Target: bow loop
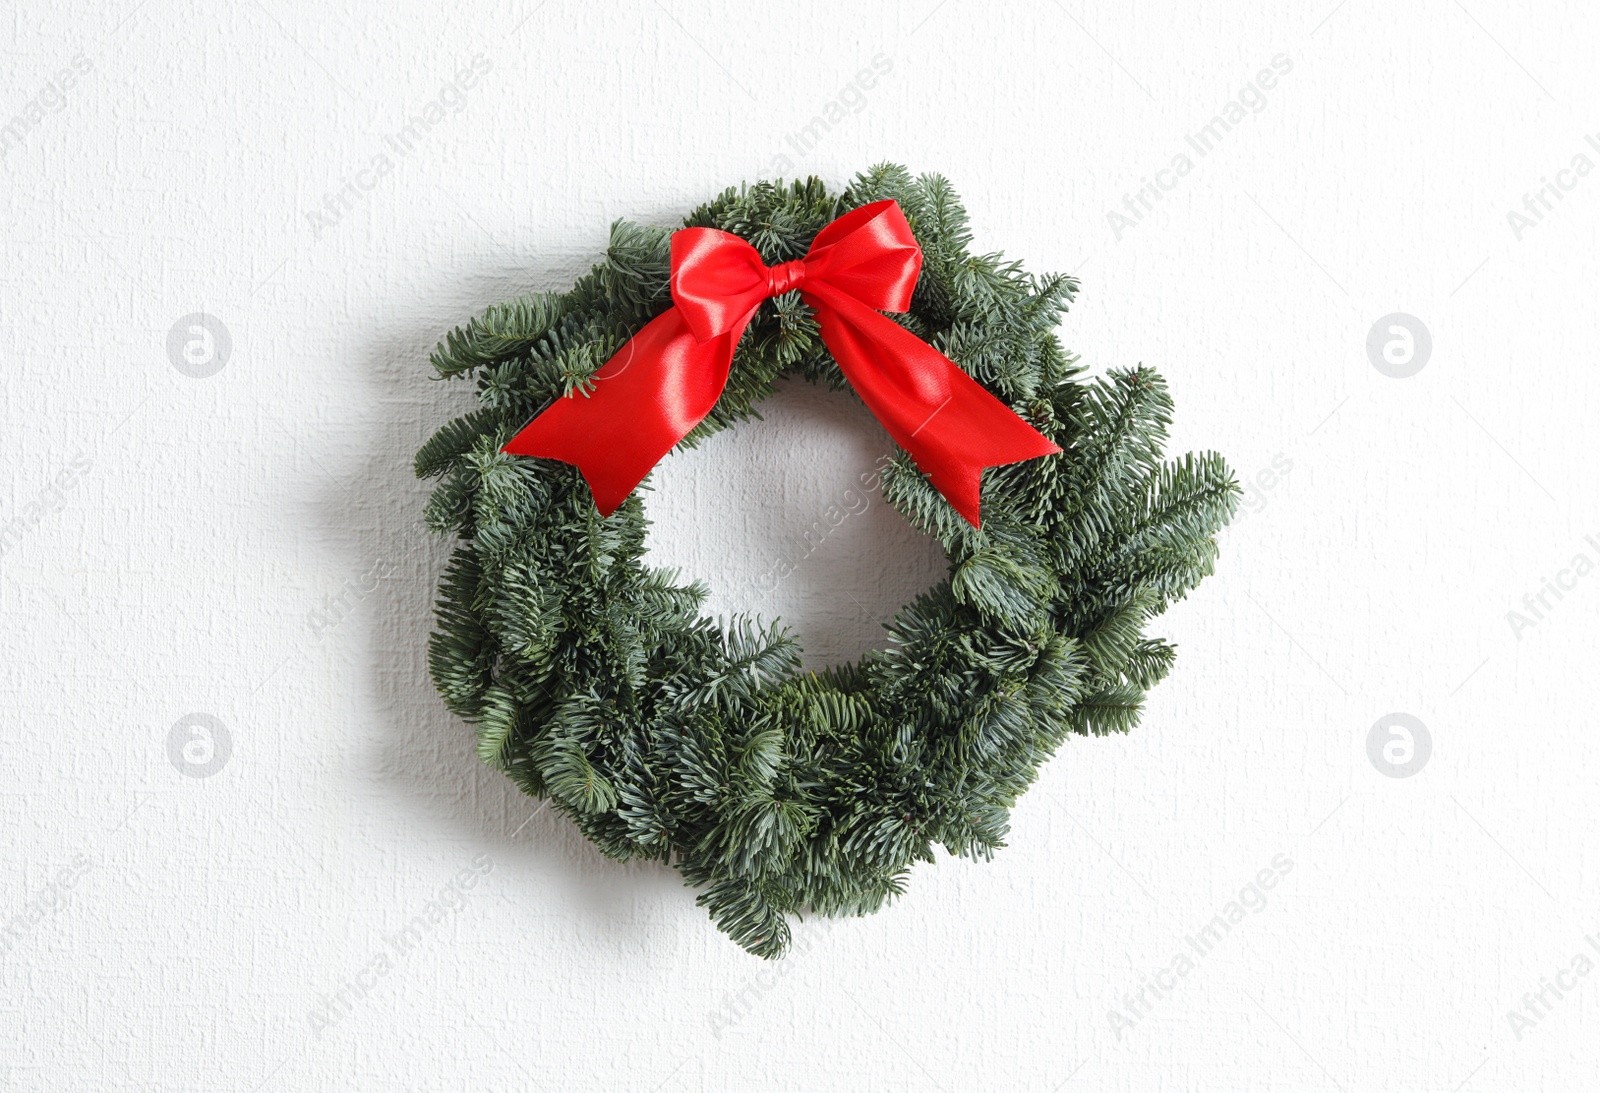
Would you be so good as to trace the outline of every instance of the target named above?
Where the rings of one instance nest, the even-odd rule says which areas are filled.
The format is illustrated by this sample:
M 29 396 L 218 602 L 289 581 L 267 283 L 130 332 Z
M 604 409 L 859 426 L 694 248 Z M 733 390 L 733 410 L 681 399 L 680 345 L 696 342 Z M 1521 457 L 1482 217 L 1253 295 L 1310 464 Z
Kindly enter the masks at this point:
M 674 304 L 697 339 L 704 342 L 737 329 L 741 331 L 752 314 L 769 295 L 768 270 L 755 248 L 737 235 L 709 228 L 690 228 L 675 232 L 671 239 L 671 271 L 669 284 Z
M 922 254 L 908 223 L 896 202 L 889 200 L 862 206 L 834 221 L 816 236 L 807 254 L 808 278 L 831 285 L 873 310 L 901 313 L 908 310 L 921 268 Z

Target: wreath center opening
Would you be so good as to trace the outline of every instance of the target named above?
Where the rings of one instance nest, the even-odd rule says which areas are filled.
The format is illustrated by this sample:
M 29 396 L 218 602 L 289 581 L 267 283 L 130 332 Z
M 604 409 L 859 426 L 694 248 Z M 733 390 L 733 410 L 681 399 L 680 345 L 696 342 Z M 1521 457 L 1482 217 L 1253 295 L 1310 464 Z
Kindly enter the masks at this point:
M 776 393 L 757 407 L 762 417 L 716 434 L 694 448 L 675 452 L 655 469 L 647 498 L 649 563 L 702 579 L 711 590 L 702 611 L 712 616 L 753 615 L 767 622 L 780 619 L 802 643 L 804 668 L 811 670 L 851 662 L 888 644 L 884 628 L 896 611 L 945 576 L 949 564 L 938 541 L 914 528 L 882 497 L 882 473 L 896 446 L 870 414 L 853 396 L 790 376 L 779 382 Z

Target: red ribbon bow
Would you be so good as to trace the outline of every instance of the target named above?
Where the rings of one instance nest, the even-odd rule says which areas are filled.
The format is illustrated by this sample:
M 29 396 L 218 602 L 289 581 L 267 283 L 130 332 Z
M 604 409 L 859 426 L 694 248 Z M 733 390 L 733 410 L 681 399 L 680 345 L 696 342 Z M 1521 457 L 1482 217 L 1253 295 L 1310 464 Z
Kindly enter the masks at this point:
M 675 306 L 651 321 L 597 372 L 588 398 L 560 398 L 519 432 L 503 449 L 506 453 L 557 459 L 577 466 L 589 484 L 600 512 L 608 517 L 656 464 L 711 411 L 726 385 L 736 344 L 764 300 L 797 289 L 816 315 L 822 339 L 856 393 L 946 499 L 974 526 L 979 526 L 981 469 L 1061 451 L 937 350 L 879 312 L 908 310 L 922 263 L 922 253 L 898 204 L 888 199 L 861 207 L 828 224 L 815 238 L 804 259 L 768 267 L 748 241 L 707 227 L 683 229 L 672 235 L 670 287 Z

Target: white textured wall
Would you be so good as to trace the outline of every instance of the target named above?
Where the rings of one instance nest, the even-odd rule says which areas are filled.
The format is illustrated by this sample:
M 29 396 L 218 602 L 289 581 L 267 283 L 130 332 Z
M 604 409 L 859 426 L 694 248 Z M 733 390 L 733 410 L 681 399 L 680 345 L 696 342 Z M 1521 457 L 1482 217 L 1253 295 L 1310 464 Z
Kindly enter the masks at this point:
M 1600 947 L 1594 700 L 1600 513 L 1596 499 L 1596 219 L 1600 163 L 1592 7 L 1487 0 L 1213 5 L 944 2 L 495 4 L 24 0 L 2 12 L 0 646 L 6 679 L 0 797 L 0 1086 L 8 1090 L 1123 1090 L 1471 1091 L 1588 1088 L 1599 1060 Z M 1219 447 L 1255 485 L 1247 517 L 1226 532 L 1219 574 L 1164 621 L 1181 658 L 1132 737 L 1072 742 L 1015 812 L 1012 845 L 993 862 L 918 869 L 909 896 L 877 918 L 800 927 L 794 957 L 764 966 L 719 936 L 670 871 L 613 865 L 474 759 L 468 730 L 441 710 L 424 673 L 429 606 L 443 551 L 420 536 L 412 451 L 470 395 L 427 379 L 425 354 L 442 332 L 493 300 L 567 284 L 598 255 L 614 217 L 668 223 L 722 187 L 776 168 L 840 182 L 880 158 L 949 174 L 970 204 L 979 245 L 1084 280 L 1064 337 L 1096 368 L 1146 361 L 1167 374 L 1178 402 L 1177 447 Z M 940 559 L 876 500 L 808 555 L 801 535 L 886 448 L 882 433 L 847 400 L 790 390 L 769 418 L 667 463 L 652 501 L 655 552 L 718 586 L 717 606 L 784 614 L 808 640 L 813 662 L 855 655 L 879 639 L 878 622 L 935 575 Z M 1433 353 L 1413 378 L 1390 378 L 1368 357 L 1369 330 L 1396 311 L 1427 326 Z M 1388 777 L 1368 755 L 1371 729 L 1392 712 L 1425 725 L 1432 753 L 1411 777 Z M 1185 140 L 1240 97 L 1242 118 L 1205 156 Z M 1202 957 L 1185 940 L 1241 898 L 1240 923 Z M 195 312 L 228 335 L 183 357 Z M 837 121 L 802 152 L 788 138 L 830 107 Z M 1160 196 L 1137 220 L 1124 207 L 1147 177 Z M 1533 615 L 1521 603 L 1555 581 L 1571 586 Z M 773 590 L 762 575 L 783 559 L 799 569 Z M 1280 54 L 1290 69 L 1242 92 Z M 410 149 L 388 142 L 417 115 Z

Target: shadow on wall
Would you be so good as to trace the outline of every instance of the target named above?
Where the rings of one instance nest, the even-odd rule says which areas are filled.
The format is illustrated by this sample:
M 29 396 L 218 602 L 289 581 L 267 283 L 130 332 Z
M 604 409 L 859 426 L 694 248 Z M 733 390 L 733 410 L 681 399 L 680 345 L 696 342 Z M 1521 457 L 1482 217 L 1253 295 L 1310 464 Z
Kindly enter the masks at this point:
M 437 582 L 455 542 L 430 534 L 420 520 L 434 483 L 416 480 L 411 467 L 416 450 L 441 424 L 477 406 L 472 381 L 438 381 L 428 363 L 429 353 L 446 332 L 491 303 L 529 291 L 524 271 L 508 265 L 414 289 L 415 298 L 394 308 L 388 335 L 368 346 L 359 359 L 368 378 L 366 444 L 348 494 L 332 485 L 318 494 L 326 544 L 361 599 L 342 621 L 331 621 L 318 649 L 328 658 L 343 651 L 356 662 L 349 674 L 377 714 L 382 734 L 363 751 L 352 748 L 348 778 L 359 801 L 355 831 L 388 827 L 371 841 L 383 848 L 414 830 L 418 842 L 432 847 L 460 845 L 463 866 L 481 852 L 493 862 L 494 886 L 533 923 L 553 919 L 580 922 L 591 935 L 609 934 L 617 949 L 635 950 L 651 929 L 640 908 L 681 903 L 682 913 L 697 922 L 704 917 L 674 871 L 652 862 L 620 866 L 603 858 L 564 817 L 521 793 L 509 779 L 479 762 L 473 729 L 445 709 L 428 675 L 427 652 Z M 550 273 L 550 286 L 569 281 L 580 271 L 575 267 Z
M 675 871 L 652 862 L 620 866 L 601 857 L 571 824 L 477 760 L 473 730 L 445 710 L 428 677 L 427 654 L 436 584 L 453 545 L 426 532 L 420 518 L 433 483 L 416 481 L 410 468 L 416 449 L 439 425 L 476 406 L 471 382 L 433 380 L 427 355 L 446 330 L 490 302 L 527 290 L 510 270 L 439 288 L 439 306 L 396 309 L 407 317 L 394 333 L 371 347 L 365 362 L 371 381 L 368 453 L 347 493 L 331 486 L 319 496 L 328 549 L 335 552 L 356 598 L 346 616 L 328 619 L 323 656 L 348 648 L 363 667 L 354 674 L 388 730 L 374 751 L 353 755 L 351 777 L 363 795 L 364 824 L 417 825 L 421 842 L 455 841 L 510 867 L 495 872 L 509 899 L 542 919 L 556 906 L 582 911 L 590 927 L 608 928 L 619 946 L 637 946 L 650 925 L 637 912 L 651 905 L 677 905 L 697 923 L 702 917 Z M 938 543 L 912 530 L 882 498 L 873 476 L 893 444 L 855 397 L 792 380 L 761 408 L 764 416 L 663 461 L 646 501 L 652 521 L 650 561 L 702 579 L 714 590 L 706 611 L 782 617 L 805 644 L 807 668 L 848 660 L 887 642 L 883 627 L 897 609 L 942 576 L 947 565 Z

